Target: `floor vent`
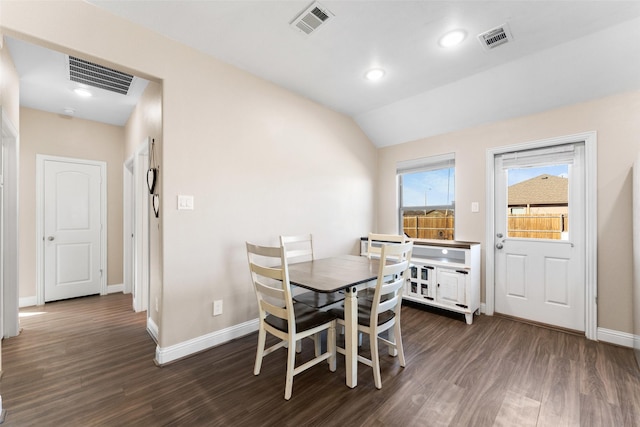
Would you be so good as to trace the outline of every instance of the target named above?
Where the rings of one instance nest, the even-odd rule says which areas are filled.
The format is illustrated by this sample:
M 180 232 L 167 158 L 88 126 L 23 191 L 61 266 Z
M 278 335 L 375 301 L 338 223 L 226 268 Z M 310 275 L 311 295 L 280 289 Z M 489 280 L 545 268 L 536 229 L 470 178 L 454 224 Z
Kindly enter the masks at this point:
M 485 32 L 478 35 L 478 39 L 481 43 L 484 49 L 488 51 L 497 47 L 505 44 L 513 40 L 509 26 L 507 23 Z
M 69 79 L 74 82 L 85 84 L 94 87 L 125 95 L 128 93 L 132 80 L 134 76 L 84 60 L 71 56 L 68 57 L 69 73 Z
M 309 35 L 316 31 L 319 27 L 332 17 L 335 15 L 317 2 L 315 2 L 295 18 L 291 24 L 291 26 L 295 28 L 299 31 L 307 35 Z

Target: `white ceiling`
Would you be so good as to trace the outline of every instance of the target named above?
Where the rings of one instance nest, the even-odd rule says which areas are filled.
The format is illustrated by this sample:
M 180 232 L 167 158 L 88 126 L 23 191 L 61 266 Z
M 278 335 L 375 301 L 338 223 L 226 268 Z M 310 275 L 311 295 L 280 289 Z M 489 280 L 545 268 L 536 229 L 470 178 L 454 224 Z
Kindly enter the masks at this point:
M 299 13 L 310 5 L 311 1 L 256 1 L 88 0 L 97 6 L 252 73 L 335 110 L 350 115 L 377 146 L 386 146 L 496 120 L 544 110 L 622 91 L 640 89 L 640 1 L 383 1 L 320 1 L 321 5 L 335 15 L 310 36 L 303 35 L 289 25 Z M 34 73 L 35 60 L 22 59 L 23 44 L 8 42 L 21 78 L 21 93 L 36 92 L 41 101 L 47 100 L 38 73 Z M 480 33 L 505 23 L 509 23 L 514 41 L 486 52 L 475 37 Z M 437 42 L 442 33 L 460 27 L 469 34 L 461 46 L 447 50 L 439 47 Z M 375 83 L 365 81 L 363 73 L 372 66 L 386 69 L 386 77 Z
M 81 85 L 69 80 L 68 55 L 19 40 L 6 37 L 6 42 L 10 51 L 20 78 L 20 105 L 25 107 L 121 126 L 125 124 L 149 81 L 136 77 L 133 80 L 126 96 L 102 89 L 89 88 L 93 96 L 89 98 L 83 98 L 76 95 L 73 90 Z

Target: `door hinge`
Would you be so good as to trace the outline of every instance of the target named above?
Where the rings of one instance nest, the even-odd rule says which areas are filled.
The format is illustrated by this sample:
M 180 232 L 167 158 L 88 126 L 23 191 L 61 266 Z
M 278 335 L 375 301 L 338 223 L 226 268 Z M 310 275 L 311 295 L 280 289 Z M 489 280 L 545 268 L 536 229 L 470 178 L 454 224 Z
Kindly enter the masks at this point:
M 100 269 L 100 277 L 104 276 L 103 275 L 103 269 Z

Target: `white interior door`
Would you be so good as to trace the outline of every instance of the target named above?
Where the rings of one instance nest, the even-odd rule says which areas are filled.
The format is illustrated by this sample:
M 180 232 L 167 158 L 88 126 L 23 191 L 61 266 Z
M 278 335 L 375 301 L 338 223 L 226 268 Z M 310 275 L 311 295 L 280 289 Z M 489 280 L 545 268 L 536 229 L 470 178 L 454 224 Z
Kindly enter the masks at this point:
M 585 200 L 584 143 L 575 143 L 561 146 L 542 148 L 513 153 L 503 153 L 495 156 L 494 258 L 495 266 L 495 312 L 580 331 L 585 331 Z M 567 182 L 565 199 L 567 220 L 562 221 L 564 228 L 554 237 L 550 237 L 547 227 L 539 224 L 547 223 L 550 212 L 561 213 L 562 197 L 554 193 L 553 187 L 534 185 L 536 179 L 551 181 L 566 178 Z M 528 187 L 532 193 L 544 187 L 543 194 L 531 194 L 524 196 L 513 190 L 517 183 L 519 191 Z M 527 232 L 518 231 L 515 221 L 527 220 Z M 561 177 L 550 175 L 551 171 L 563 171 Z M 518 175 L 530 177 L 518 182 Z M 524 203 L 528 196 L 532 203 Z
M 44 263 L 44 301 L 52 301 L 101 293 L 102 273 L 102 208 L 102 166 L 94 162 L 70 161 L 45 159 L 43 167 Z

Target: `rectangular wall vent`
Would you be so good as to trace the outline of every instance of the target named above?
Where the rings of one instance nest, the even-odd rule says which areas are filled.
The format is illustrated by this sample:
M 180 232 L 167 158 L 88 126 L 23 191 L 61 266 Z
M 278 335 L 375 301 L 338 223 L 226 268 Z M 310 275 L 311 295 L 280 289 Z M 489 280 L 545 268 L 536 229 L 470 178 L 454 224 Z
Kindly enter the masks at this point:
M 99 65 L 73 56 L 68 56 L 69 75 L 69 79 L 74 82 L 85 84 L 94 87 L 125 95 L 127 95 L 134 76 L 126 73 Z
M 329 19 L 334 16 L 329 10 L 322 6 L 317 1 L 296 17 L 290 25 L 306 35 L 310 35 Z
M 478 39 L 482 45 L 485 50 L 490 50 L 507 43 L 513 40 L 509 26 L 507 23 L 485 32 L 478 35 Z

